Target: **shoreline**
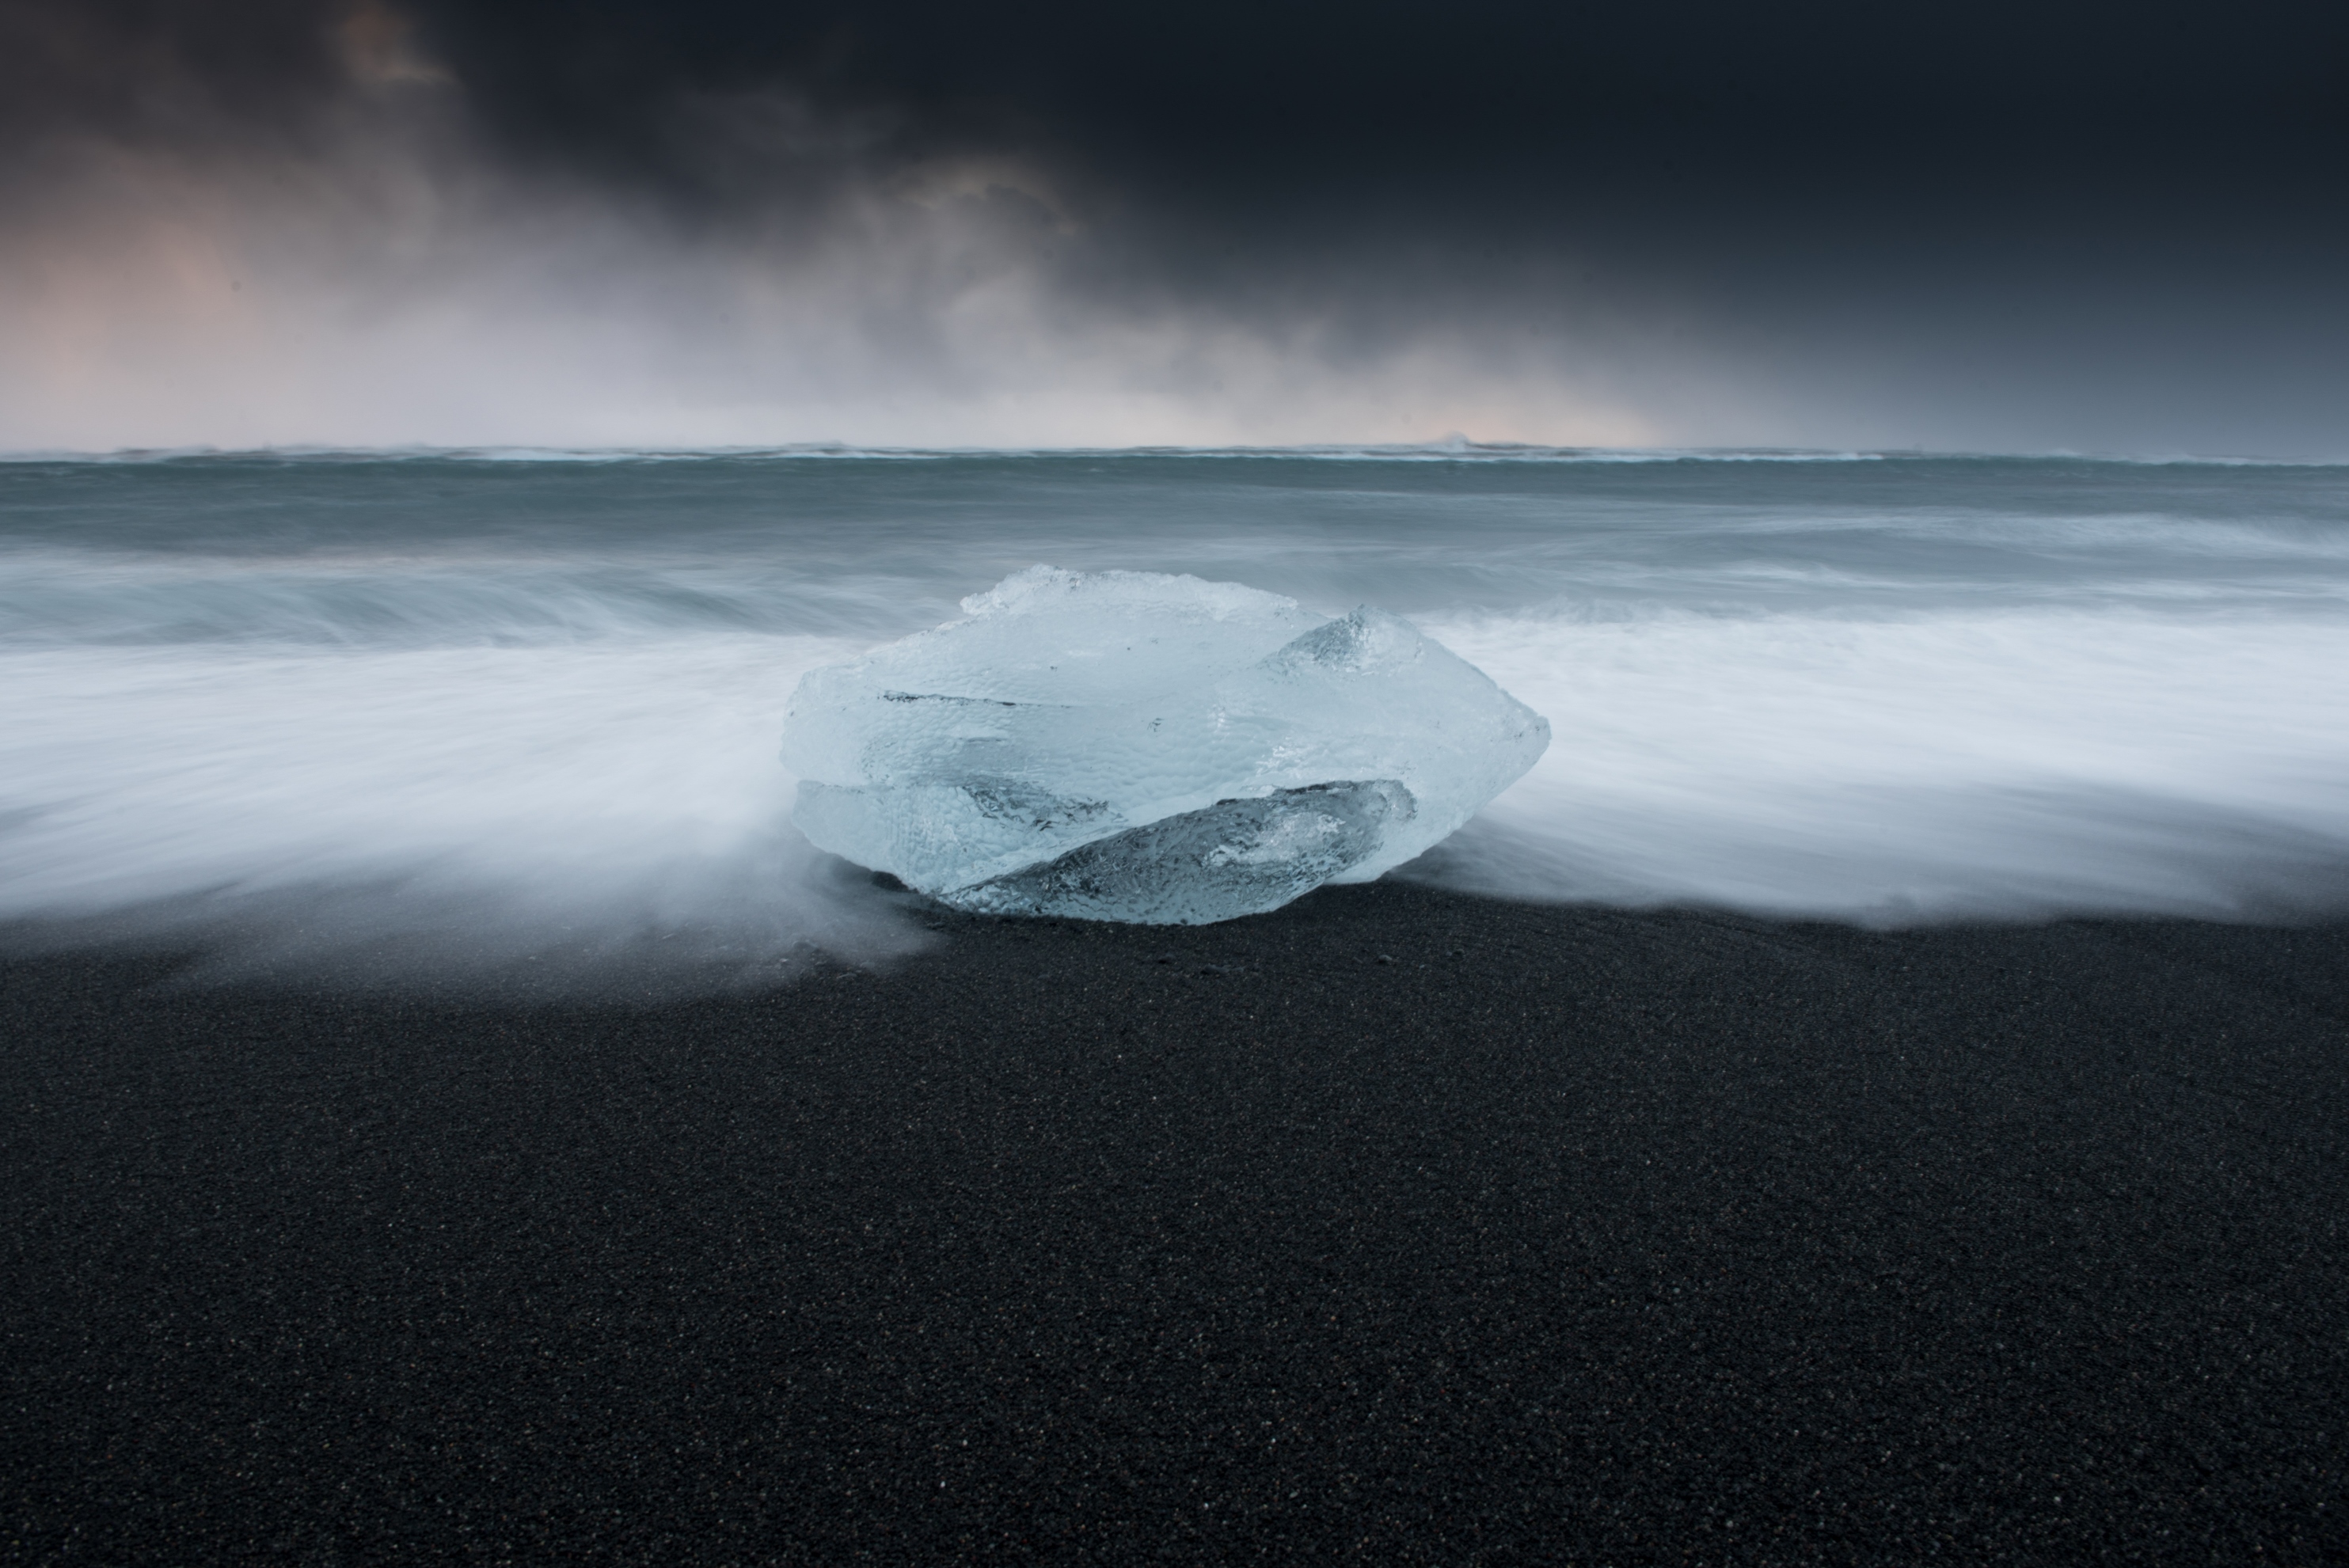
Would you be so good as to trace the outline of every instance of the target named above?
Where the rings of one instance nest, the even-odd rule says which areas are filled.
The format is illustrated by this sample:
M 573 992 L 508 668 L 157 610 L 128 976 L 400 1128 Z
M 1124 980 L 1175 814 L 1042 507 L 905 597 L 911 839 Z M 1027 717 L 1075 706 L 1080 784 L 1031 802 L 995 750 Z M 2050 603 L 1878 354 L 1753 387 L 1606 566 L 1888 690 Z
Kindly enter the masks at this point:
M 1868 931 L 1718 914 L 1509 904 L 1389 882 L 1321 891 L 1276 913 L 1214 927 L 1136 929 L 937 915 L 935 949 L 760 995 L 629 1004 L 455 1002 L 288 987 L 171 988 L 172 956 L 84 951 L 2 961 L 8 1051 L 0 1224 L 11 1253 L 5 1518 L 12 1553 L 40 1561 L 254 1554 L 795 1561 L 1358 1555 L 1375 1560 L 1765 1561 L 1952 1555 L 2317 1561 L 2348 1548 L 2349 924 L 2252 927 L 2137 920 Z

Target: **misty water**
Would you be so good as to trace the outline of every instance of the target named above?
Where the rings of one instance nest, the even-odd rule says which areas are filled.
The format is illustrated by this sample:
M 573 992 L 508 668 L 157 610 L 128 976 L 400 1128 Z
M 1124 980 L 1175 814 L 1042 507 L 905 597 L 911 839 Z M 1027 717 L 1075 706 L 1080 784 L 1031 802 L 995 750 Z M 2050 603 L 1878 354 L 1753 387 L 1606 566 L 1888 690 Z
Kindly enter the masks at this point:
M 787 822 L 795 783 L 777 759 L 783 707 L 802 672 L 956 616 L 957 601 L 1030 564 L 1187 573 L 1286 593 L 1327 614 L 1370 602 L 1407 616 L 1547 718 L 1556 738 L 1539 765 L 1452 840 L 1395 875 L 1510 898 L 1680 904 L 1877 923 L 2096 913 L 2279 919 L 2340 910 L 2349 892 L 2349 467 L 1841 454 L 1629 454 L 1457 449 L 1279 453 L 210 455 L 0 463 L 0 918 L 18 945 L 113 934 L 392 973 L 677 953 L 711 974 L 781 975 L 813 949 L 857 956 L 923 941 L 919 911 L 807 847 Z

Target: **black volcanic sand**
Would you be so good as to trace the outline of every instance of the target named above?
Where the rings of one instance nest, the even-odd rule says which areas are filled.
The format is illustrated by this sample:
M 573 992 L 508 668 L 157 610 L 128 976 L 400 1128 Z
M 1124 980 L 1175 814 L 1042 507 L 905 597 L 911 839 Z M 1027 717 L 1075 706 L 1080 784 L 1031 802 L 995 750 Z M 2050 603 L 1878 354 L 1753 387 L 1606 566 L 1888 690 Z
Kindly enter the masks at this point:
M 2339 1561 L 2349 1549 L 2349 1271 L 2342 1250 L 2349 1109 L 2349 930 L 2082 923 L 1878 934 L 1704 915 L 1517 907 L 1392 885 L 1321 892 L 1272 917 L 1186 932 L 950 920 L 932 954 L 752 998 L 557 1009 L 162 986 L 172 963 L 118 955 L 25 959 L 5 968 L 5 1470 L 0 1550 L 19 1560 L 1086 1561 L 1355 1557 L 1376 1562 Z

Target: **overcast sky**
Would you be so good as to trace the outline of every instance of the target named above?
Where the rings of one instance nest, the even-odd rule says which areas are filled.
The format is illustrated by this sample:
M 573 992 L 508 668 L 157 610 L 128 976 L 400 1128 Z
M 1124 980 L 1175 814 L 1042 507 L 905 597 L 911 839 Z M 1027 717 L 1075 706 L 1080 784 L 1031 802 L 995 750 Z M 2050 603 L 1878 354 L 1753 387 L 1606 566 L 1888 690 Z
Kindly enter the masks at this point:
M 2295 5 L 1859 5 L 1011 6 L 431 0 L 408 5 L 288 0 L 0 0 L 0 448 L 316 444 L 1116 444 L 1475 439 L 2349 456 L 2349 9 Z

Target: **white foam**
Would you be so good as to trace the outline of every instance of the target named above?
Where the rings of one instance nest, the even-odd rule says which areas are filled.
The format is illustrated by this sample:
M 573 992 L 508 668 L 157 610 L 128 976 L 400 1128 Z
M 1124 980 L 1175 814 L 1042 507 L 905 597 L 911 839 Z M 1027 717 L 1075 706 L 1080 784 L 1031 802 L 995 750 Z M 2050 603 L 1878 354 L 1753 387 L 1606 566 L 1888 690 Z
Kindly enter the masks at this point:
M 2080 911 L 2230 914 L 2308 903 L 2337 907 L 2349 885 L 2349 628 L 2335 618 L 2178 617 L 2062 606 L 1852 620 L 1818 616 L 1723 617 L 1675 613 L 1589 621 L 1568 616 L 1431 620 L 1429 629 L 1548 717 L 1559 739 L 1532 773 L 1489 809 L 1481 835 L 1420 872 L 1453 884 L 1528 896 L 1709 902 L 1757 911 L 1878 920 Z
M 684 936 L 697 954 L 727 953 L 751 965 L 814 944 L 862 954 L 905 941 L 866 900 L 843 898 L 786 822 L 792 782 L 773 760 L 784 700 L 802 671 L 849 651 L 833 639 L 736 635 L 514 647 L 264 650 L 199 645 L 22 649 L 0 656 L 0 918 L 88 918 L 134 911 L 171 930 L 257 920 L 278 947 L 293 940 L 279 908 L 335 926 L 299 934 L 305 946 L 340 946 L 397 935 L 423 943 L 426 966 L 460 968 L 554 947 L 592 950 Z M 332 917 L 315 913 L 319 890 L 366 889 Z
M 2064 609 L 1879 619 L 1543 616 L 1429 619 L 1428 629 L 1548 718 L 1558 738 L 1537 769 L 1414 875 L 1521 896 L 1651 903 L 1693 899 L 1758 911 L 1885 920 L 2077 910 L 2221 914 L 2339 897 L 2349 822 L 2349 627 L 2321 620 L 2200 620 Z M 0 656 L 0 917 L 88 916 L 167 904 L 197 921 L 263 897 L 333 885 L 372 888 L 368 931 L 439 932 L 441 954 L 683 934 L 750 955 L 889 940 L 868 899 L 843 896 L 785 823 L 794 781 L 773 759 L 786 699 L 802 673 L 861 648 L 860 640 L 740 634 L 506 647 L 256 650 L 218 645 L 19 648 Z

